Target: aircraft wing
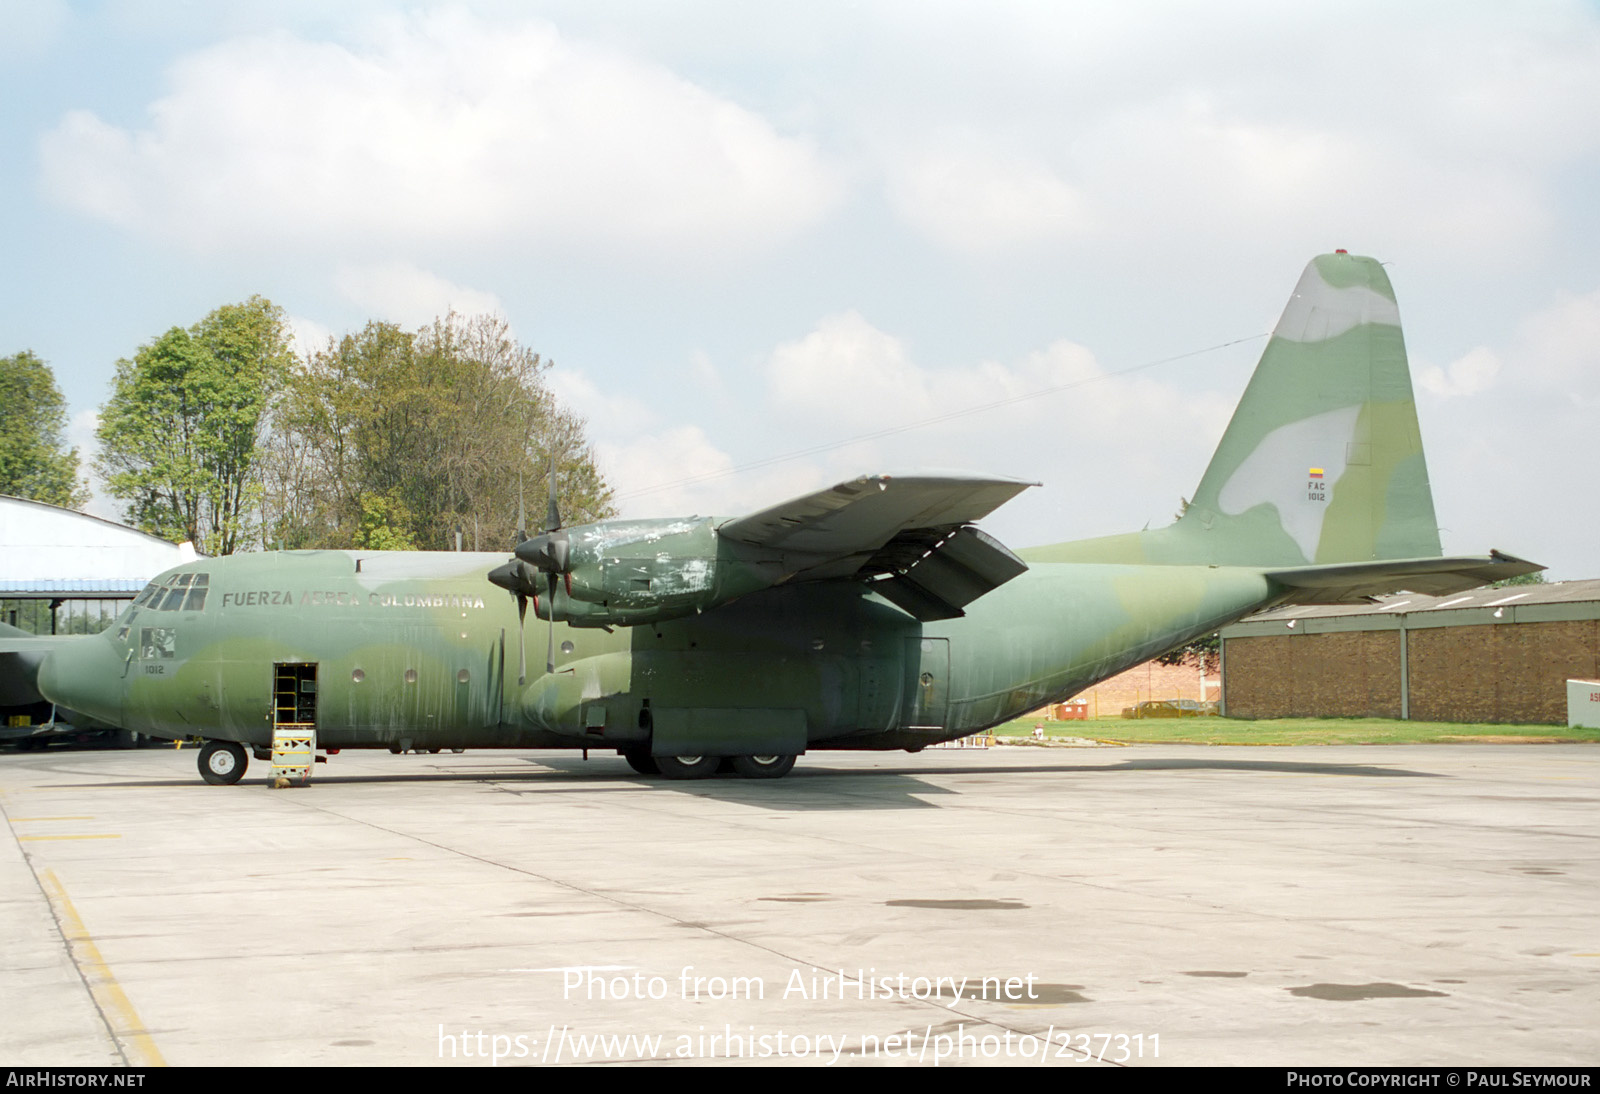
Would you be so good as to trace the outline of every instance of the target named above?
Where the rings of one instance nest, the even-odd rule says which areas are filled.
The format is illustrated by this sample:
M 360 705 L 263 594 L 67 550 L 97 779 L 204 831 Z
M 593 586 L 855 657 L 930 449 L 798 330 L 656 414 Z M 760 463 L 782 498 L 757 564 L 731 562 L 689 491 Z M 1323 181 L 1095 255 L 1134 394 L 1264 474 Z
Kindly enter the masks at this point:
M 950 472 L 928 474 L 863 476 L 721 524 L 718 535 L 745 543 L 800 553 L 834 555 L 876 550 L 905 529 L 952 527 L 978 520 L 1035 483 Z
M 879 594 L 923 621 L 960 616 L 965 605 L 1028 568 L 1002 544 L 970 525 L 1035 483 L 954 472 L 860 477 L 724 523 L 717 528 L 719 537 L 779 554 L 794 580 L 866 579 Z
M 1489 556 L 1429 558 L 1334 564 L 1267 571 L 1267 578 L 1288 591 L 1286 603 L 1305 604 L 1352 603 L 1403 590 L 1440 597 L 1517 576 L 1544 570 L 1544 566 L 1492 550 Z

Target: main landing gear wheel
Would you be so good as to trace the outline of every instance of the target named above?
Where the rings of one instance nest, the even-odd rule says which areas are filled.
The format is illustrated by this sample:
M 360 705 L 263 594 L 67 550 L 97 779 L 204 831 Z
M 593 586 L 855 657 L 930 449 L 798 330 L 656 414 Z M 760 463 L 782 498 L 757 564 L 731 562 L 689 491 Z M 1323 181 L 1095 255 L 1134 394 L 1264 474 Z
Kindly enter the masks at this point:
M 667 779 L 681 780 L 700 779 L 714 774 L 720 762 L 720 757 L 712 756 L 659 756 L 654 758 L 661 775 Z
M 791 771 L 796 761 L 796 755 L 759 755 L 755 756 L 737 756 L 731 758 L 733 768 L 736 773 L 746 778 L 759 779 L 774 779 L 782 777 Z
M 661 771 L 655 759 L 650 753 L 647 747 L 625 749 L 621 754 L 631 768 L 637 773 L 643 775 L 660 775 Z
M 214 785 L 230 785 L 238 782 L 246 770 L 248 759 L 243 747 L 237 742 L 212 740 L 206 743 L 199 752 L 198 763 L 199 771 L 205 782 Z

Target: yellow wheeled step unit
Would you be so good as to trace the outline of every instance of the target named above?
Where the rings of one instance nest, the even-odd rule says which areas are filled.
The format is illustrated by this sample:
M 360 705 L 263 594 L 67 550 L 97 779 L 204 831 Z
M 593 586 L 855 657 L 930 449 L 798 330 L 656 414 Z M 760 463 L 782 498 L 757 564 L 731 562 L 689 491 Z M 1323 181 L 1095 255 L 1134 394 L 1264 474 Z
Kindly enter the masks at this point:
M 314 724 L 298 723 L 284 723 L 275 726 L 271 752 L 270 786 L 281 788 L 294 785 L 304 786 L 309 783 L 316 758 L 316 732 Z

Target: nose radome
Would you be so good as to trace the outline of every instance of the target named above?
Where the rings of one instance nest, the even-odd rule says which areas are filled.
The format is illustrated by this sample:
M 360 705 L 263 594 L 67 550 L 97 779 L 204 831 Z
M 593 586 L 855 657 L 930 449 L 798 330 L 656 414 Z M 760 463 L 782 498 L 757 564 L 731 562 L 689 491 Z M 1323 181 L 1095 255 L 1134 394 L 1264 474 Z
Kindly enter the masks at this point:
M 37 683 L 40 694 L 59 707 L 84 713 L 113 724 L 120 724 L 122 712 L 123 668 L 115 649 L 105 637 L 96 635 L 66 642 L 49 654 L 40 666 Z

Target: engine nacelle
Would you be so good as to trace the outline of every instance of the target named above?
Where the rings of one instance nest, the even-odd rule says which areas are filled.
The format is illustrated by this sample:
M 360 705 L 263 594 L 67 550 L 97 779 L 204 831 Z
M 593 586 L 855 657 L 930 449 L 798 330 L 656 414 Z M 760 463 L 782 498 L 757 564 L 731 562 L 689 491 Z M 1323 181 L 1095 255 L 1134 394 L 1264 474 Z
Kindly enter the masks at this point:
M 775 557 L 767 562 L 759 556 L 769 553 L 718 538 L 712 517 L 675 520 L 606 521 L 575 527 L 525 541 L 518 549 L 519 560 L 496 570 L 490 580 L 532 599 L 537 617 L 581 627 L 631 626 L 688 616 L 773 584 L 784 572 Z M 553 576 L 556 595 L 550 596 Z

